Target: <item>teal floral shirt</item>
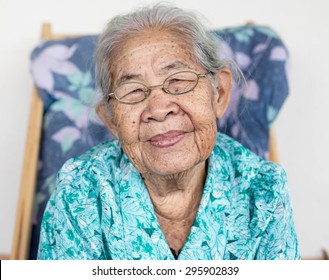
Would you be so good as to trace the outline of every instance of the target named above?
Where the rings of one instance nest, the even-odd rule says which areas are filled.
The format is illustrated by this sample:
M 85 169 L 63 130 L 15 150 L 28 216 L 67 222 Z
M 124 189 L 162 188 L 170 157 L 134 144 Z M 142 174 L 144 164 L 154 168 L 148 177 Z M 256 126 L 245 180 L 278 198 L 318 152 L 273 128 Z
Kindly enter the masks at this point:
M 126 156 L 117 140 L 108 140 L 79 157 L 67 161 L 58 174 L 57 187 L 48 203 L 43 220 L 39 246 L 38 259 L 95 259 L 138 260 L 142 259 L 173 260 L 174 258 L 158 222 L 147 190 L 139 173 Z M 234 140 L 222 134 L 218 134 L 216 144 L 208 162 L 207 176 L 201 201 L 195 220 L 185 244 L 177 258 L 183 260 L 226 260 L 239 259 L 243 260 L 260 259 L 299 259 L 299 252 L 297 238 L 294 226 L 290 197 L 287 191 L 286 174 L 280 166 L 263 160 Z

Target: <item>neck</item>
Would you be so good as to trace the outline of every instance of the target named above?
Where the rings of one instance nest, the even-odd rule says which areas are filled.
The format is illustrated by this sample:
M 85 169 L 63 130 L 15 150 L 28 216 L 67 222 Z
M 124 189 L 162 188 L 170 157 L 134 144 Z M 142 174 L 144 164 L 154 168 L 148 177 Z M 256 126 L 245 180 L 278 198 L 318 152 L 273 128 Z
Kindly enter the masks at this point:
M 159 176 L 151 174 L 143 174 L 144 180 L 154 206 L 154 208 L 158 218 L 173 221 L 186 221 L 194 218 L 199 206 L 201 200 L 206 174 L 206 162 L 202 162 L 190 169 L 191 170 L 172 175 Z

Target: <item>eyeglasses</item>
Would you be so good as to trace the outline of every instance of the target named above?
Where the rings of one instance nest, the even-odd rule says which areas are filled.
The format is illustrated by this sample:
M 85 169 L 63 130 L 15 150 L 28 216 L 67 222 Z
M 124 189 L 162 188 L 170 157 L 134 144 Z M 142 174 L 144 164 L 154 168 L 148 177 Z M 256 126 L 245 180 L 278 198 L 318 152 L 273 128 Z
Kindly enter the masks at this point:
M 147 98 L 151 93 L 152 89 L 159 87 L 164 91 L 169 94 L 174 95 L 179 95 L 187 93 L 191 91 L 196 87 L 198 83 L 200 78 L 206 77 L 208 73 L 202 74 L 198 74 L 192 71 L 181 71 L 173 74 L 166 78 L 163 83 L 159 85 L 149 86 L 139 82 L 127 82 L 123 84 L 116 88 L 113 92 L 108 94 L 108 101 L 113 96 L 120 102 L 126 104 L 136 104 L 141 102 Z

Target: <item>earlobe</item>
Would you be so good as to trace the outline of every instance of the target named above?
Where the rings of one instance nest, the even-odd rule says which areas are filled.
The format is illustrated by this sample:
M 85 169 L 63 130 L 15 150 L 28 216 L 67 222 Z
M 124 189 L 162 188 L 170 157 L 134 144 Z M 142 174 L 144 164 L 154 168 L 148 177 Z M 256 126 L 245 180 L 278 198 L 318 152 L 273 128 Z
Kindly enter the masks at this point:
M 217 80 L 217 84 L 215 98 L 215 110 L 216 116 L 217 118 L 221 118 L 225 112 L 229 103 L 230 99 L 233 82 L 232 74 L 230 70 L 228 68 L 224 68 L 224 69 L 219 70 L 216 75 Z
M 106 126 L 115 137 L 118 138 L 118 132 L 117 127 L 114 120 L 112 115 L 108 107 L 109 105 L 107 102 L 103 101 L 96 106 L 96 112 L 99 117 Z

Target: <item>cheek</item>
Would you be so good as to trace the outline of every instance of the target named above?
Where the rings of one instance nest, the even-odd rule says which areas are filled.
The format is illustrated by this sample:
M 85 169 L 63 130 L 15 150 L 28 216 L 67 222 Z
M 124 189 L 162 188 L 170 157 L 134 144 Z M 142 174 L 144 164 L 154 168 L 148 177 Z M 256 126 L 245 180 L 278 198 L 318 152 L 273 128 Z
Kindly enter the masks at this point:
M 123 121 L 119 121 L 119 124 L 117 125 L 119 134 L 118 132 L 120 142 L 124 145 L 137 145 L 139 141 L 139 126 L 136 121 L 129 119 L 125 118 Z
M 217 128 L 216 123 L 210 123 L 204 126 L 200 130 L 196 130 L 195 135 L 195 140 L 198 147 L 201 159 L 205 160 L 206 159 L 208 158 L 214 147 L 216 140 Z
M 198 101 L 191 102 L 190 106 L 194 109 L 190 116 L 192 122 L 195 130 L 195 141 L 198 147 L 201 158 L 204 159 L 208 158 L 208 157 L 212 151 L 216 141 L 217 130 L 216 117 L 211 98 L 211 96 L 204 93 L 200 98 L 196 99 Z
M 135 111 L 137 110 L 131 110 L 130 106 L 115 105 L 117 106 L 113 106 L 113 111 L 114 121 L 118 132 L 119 140 L 122 142 L 120 143 L 131 144 L 135 142 L 138 141 L 140 118 L 138 112 Z
M 119 140 L 124 151 L 124 152 L 133 164 L 140 172 L 144 171 L 139 139 L 140 121 L 140 115 L 136 109 L 132 110 L 129 106 L 120 106 L 120 105 L 115 108 L 114 112 L 114 116 L 116 120 L 116 128 L 117 126 Z
M 189 104 L 187 104 L 188 109 L 187 110 L 195 128 L 196 129 L 205 130 L 203 129 L 209 130 L 214 129 L 214 124 L 216 124 L 216 116 L 215 111 L 213 106 L 212 93 L 200 92 L 195 94 L 190 100 Z

